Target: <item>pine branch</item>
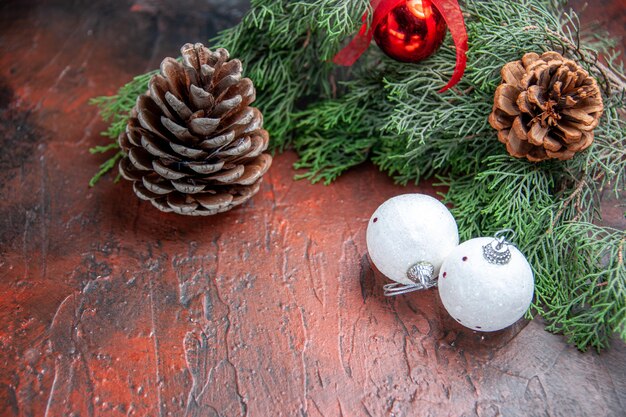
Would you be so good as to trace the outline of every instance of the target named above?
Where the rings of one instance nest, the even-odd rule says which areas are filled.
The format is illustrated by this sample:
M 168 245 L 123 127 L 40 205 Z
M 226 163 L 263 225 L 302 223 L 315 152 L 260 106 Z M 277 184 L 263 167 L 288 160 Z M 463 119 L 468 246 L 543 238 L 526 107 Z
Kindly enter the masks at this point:
M 561 243 L 556 248 L 560 252 L 558 268 L 553 270 L 545 277 L 543 282 L 550 280 L 552 286 L 551 291 L 543 291 L 546 307 L 543 312 L 545 318 L 549 321 L 548 330 L 562 332 L 568 336 L 568 340 L 582 350 L 590 346 L 599 350 L 607 347 L 613 333 L 617 333 L 622 339 L 626 339 L 626 270 L 623 261 L 626 232 L 600 227 L 586 222 L 572 222 L 564 224 L 554 231 L 554 243 Z
M 89 182 L 89 186 L 94 186 L 100 179 L 115 167 L 118 161 L 124 155 L 119 149 L 117 141 L 118 135 L 125 130 L 130 114 L 130 112 L 135 103 L 138 96 L 146 92 L 148 88 L 148 83 L 150 79 L 157 71 L 156 70 L 138 76 L 128 83 L 119 89 L 116 95 L 98 97 L 90 100 L 90 104 L 98 106 L 101 117 L 110 124 L 107 130 L 100 134 L 113 140 L 113 142 L 103 146 L 96 146 L 90 149 L 90 153 L 106 153 L 110 151 L 116 151 L 114 155 L 100 165 L 98 172 L 93 176 Z
M 626 280 L 624 268 L 624 232 L 598 226 L 601 193 L 607 188 L 619 196 L 626 192 L 626 138 L 624 68 L 611 48 L 614 43 L 609 37 L 580 35 L 576 14 L 563 12 L 564 0 L 467 0 L 462 4 L 470 41 L 467 70 L 463 79 L 454 90 L 438 95 L 437 90 L 445 84 L 454 67 L 455 51 L 449 38 L 435 55 L 418 64 L 402 64 L 385 57 L 374 46 L 350 69 L 336 68 L 329 62 L 361 25 L 360 19 L 370 0 L 252 0 L 252 8 L 240 24 L 220 34 L 213 44 L 225 47 L 244 63 L 246 76 L 254 80 L 258 98 L 256 104 L 261 110 L 275 149 L 295 148 L 301 156 L 295 168 L 307 170 L 297 177 L 328 183 L 350 168 L 368 159 L 401 183 L 415 182 L 435 174 L 449 189 L 444 200 L 454 205 L 454 213 L 463 239 L 492 234 L 499 229 L 513 227 L 517 233 L 517 243 L 535 270 L 536 297 L 531 314 L 541 314 L 551 331 L 563 333 L 580 349 L 603 349 L 614 332 L 626 341 Z M 525 52 L 559 50 L 597 76 L 603 88 L 605 109 L 592 146 L 568 162 L 532 163 L 510 157 L 487 122 L 495 90 L 500 82 L 500 68 L 507 62 L 520 59 Z M 115 140 L 123 128 L 137 96 L 146 90 L 150 73 L 137 77 L 113 96 L 94 100 L 111 124 L 105 135 Z M 122 156 L 119 152 L 103 164 L 93 183 Z M 93 152 L 115 152 L 115 143 L 94 148 Z
M 572 220 L 577 221 L 583 213 L 581 205 L 581 196 L 584 190 L 592 184 L 594 184 L 603 178 L 605 174 L 601 172 L 589 182 L 589 179 L 585 177 L 577 181 L 577 185 L 573 190 L 562 202 L 562 204 L 551 223 L 548 233 L 552 232 L 554 227 L 559 223 L 566 209 L 570 208 L 573 202 L 576 201 L 575 207 L 576 209 L 576 215 L 573 216 Z
M 89 186 L 91 187 L 95 186 L 100 179 L 109 172 L 116 166 L 118 161 L 124 156 L 123 152 L 118 150 L 115 155 L 111 157 L 101 164 L 98 171 L 92 178 L 89 182 Z M 117 176 L 115 181 L 117 182 L 120 176 Z M 110 147 L 119 149 L 119 147 Z M 97 153 L 96 151 L 91 153 Z M 92 148 L 92 150 L 96 148 Z

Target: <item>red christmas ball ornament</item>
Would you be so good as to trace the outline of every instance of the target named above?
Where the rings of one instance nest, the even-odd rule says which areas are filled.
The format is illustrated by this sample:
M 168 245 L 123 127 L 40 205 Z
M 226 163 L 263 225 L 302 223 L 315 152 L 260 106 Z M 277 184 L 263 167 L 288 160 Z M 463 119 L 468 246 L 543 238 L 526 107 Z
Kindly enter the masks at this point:
M 433 6 L 430 0 L 408 0 L 398 4 L 385 16 L 375 28 L 374 33 L 374 39 L 381 50 L 390 57 L 399 61 L 414 63 L 422 60 L 430 56 L 439 48 L 443 41 L 446 33 L 447 27 L 444 19 L 440 12 Z
M 372 24 L 368 26 L 369 12 L 365 12 L 362 18 L 363 23 L 358 33 L 349 44 L 339 51 L 332 60 L 335 64 L 346 66 L 352 66 L 367 49 L 373 37 L 384 52 L 398 60 L 408 62 L 417 62 L 431 55 L 440 45 L 445 35 L 446 24 L 450 30 L 456 49 L 456 62 L 453 74 L 448 83 L 438 92 L 444 92 L 458 83 L 461 79 L 466 68 L 468 44 L 468 38 L 461 9 L 457 0 L 369 0 L 374 12 L 371 20 Z

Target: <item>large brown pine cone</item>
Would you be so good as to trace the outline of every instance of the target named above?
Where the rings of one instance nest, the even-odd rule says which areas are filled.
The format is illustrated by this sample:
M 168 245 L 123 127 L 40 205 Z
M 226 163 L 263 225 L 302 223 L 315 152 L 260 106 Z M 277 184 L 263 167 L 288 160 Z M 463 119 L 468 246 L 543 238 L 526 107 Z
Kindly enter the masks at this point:
M 489 119 L 491 126 L 498 130 L 498 139 L 505 144 L 509 153 L 515 157 L 524 157 L 533 162 L 554 158 L 565 160 L 572 158 L 575 153 L 589 147 L 593 141 L 593 130 L 597 125 L 603 111 L 603 105 L 600 91 L 595 79 L 573 61 L 565 58 L 556 52 L 545 52 L 540 56 L 535 53 L 526 53 L 521 60 L 507 63 L 501 70 L 503 82 L 496 90 L 493 109 Z
M 242 65 L 238 59 L 229 60 L 228 52 L 223 49 L 211 51 L 201 44 L 186 44 L 181 48 L 182 62 L 167 57 L 161 64 L 160 73 L 153 76 L 149 84 L 149 90 L 138 98 L 125 132 L 119 136 L 119 144 L 127 155 L 120 161 L 119 170 L 124 178 L 133 182 L 133 188 L 138 197 L 149 201 L 162 211 L 190 215 L 210 215 L 226 211 L 246 201 L 258 191 L 262 177 L 271 164 L 271 156 L 262 152 L 267 150 L 269 135 L 262 127 L 262 116 L 259 110 L 249 106 L 255 100 L 255 90 L 250 79 L 241 77 Z

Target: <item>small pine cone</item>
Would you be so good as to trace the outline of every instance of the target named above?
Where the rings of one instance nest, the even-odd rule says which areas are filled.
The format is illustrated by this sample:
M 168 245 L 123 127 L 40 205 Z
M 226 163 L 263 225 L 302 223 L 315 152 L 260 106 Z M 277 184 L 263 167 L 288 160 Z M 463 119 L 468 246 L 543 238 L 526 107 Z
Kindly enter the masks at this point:
M 555 52 L 545 52 L 540 56 L 535 53 L 526 53 L 521 60 L 507 63 L 501 70 L 502 84 L 496 89 L 493 109 L 489 119 L 491 126 L 498 131 L 498 140 L 506 145 L 507 151 L 514 157 L 524 157 L 533 162 L 554 158 L 565 160 L 572 158 L 575 153 L 589 147 L 593 141 L 593 130 L 597 125 L 603 111 L 603 104 L 600 91 L 595 79 L 577 64 Z
M 248 106 L 255 100 L 255 90 L 250 79 L 241 77 L 242 65 L 238 59 L 229 60 L 228 52 L 223 49 L 211 51 L 201 44 L 186 44 L 181 49 L 182 63 L 168 57 L 161 62 L 160 72 L 150 79 L 148 92 L 138 97 L 125 131 L 119 137 L 119 143 L 126 156 L 120 161 L 119 170 L 124 178 L 133 182 L 134 191 L 139 198 L 149 201 L 161 211 L 189 215 L 210 215 L 226 211 L 245 202 L 259 190 L 262 177 L 271 165 L 272 157 L 264 152 L 268 147 L 269 135 L 262 127 L 262 116 L 259 110 Z

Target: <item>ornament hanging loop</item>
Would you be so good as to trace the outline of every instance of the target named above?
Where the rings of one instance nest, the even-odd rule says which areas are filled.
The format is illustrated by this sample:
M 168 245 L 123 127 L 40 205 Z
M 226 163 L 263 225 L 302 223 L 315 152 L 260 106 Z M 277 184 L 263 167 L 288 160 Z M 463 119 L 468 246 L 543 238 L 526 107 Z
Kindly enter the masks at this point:
M 387 284 L 383 286 L 385 296 L 390 297 L 404 294 L 416 291 L 428 289 L 437 286 L 437 281 L 435 280 L 425 285 L 419 284 L 407 284 L 395 283 Z
M 499 242 L 496 246 L 498 250 L 502 248 L 503 245 L 512 245 L 511 241 L 515 238 L 516 234 L 513 229 L 508 228 L 500 230 L 494 234 L 494 238 Z
M 498 230 L 495 235 L 492 236 L 498 241 L 500 245 L 504 244 L 508 245 L 512 245 L 511 241 L 512 242 L 516 235 L 515 230 L 511 229 L 501 229 L 503 230 Z

